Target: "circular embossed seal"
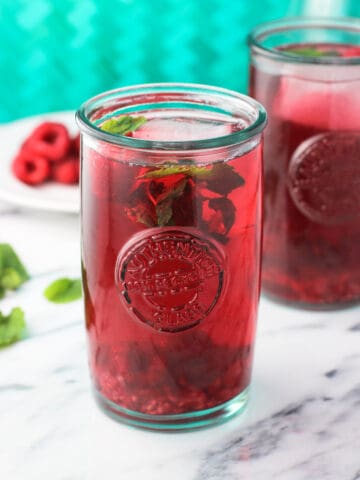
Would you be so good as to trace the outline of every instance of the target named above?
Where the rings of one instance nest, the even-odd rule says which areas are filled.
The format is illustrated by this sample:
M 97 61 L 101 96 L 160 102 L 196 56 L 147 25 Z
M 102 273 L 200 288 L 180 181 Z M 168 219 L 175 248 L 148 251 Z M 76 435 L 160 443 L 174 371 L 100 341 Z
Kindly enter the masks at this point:
M 139 320 L 159 331 L 170 332 L 179 332 L 196 326 L 205 318 L 214 307 L 218 300 L 222 289 L 223 279 L 223 259 L 218 248 L 207 240 L 191 233 L 170 229 L 162 230 L 159 234 L 157 229 L 140 237 L 132 238 L 119 253 L 115 271 L 115 281 L 124 301 Z
M 360 218 L 360 134 L 356 132 L 330 132 L 314 136 L 300 144 L 294 153 L 289 164 L 288 185 L 290 194 L 294 202 L 300 211 L 312 221 L 323 224 L 334 225 L 348 223 Z

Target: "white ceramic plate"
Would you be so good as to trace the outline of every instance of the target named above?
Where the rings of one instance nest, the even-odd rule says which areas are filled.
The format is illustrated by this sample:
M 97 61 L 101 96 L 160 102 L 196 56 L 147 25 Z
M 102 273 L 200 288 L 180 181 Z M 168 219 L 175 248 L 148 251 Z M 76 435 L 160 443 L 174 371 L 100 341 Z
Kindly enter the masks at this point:
M 35 209 L 72 213 L 78 213 L 80 209 L 80 198 L 79 187 L 74 185 L 63 185 L 51 182 L 35 187 L 29 186 L 19 181 L 13 174 L 11 170 L 11 164 L 22 143 L 35 127 L 44 121 L 51 121 L 60 122 L 67 126 L 73 136 L 78 130 L 75 123 L 75 113 L 73 112 L 63 112 L 44 114 L 23 119 L 6 124 L 0 125 L 0 198 L 11 203 L 24 207 Z

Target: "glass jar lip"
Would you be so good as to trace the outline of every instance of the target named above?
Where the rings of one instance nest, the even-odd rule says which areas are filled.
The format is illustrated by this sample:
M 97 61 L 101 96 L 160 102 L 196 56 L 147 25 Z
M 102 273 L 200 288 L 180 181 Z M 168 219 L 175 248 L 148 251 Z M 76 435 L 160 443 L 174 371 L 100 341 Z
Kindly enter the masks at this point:
M 170 83 L 147 83 L 119 88 L 107 91 L 91 98 L 82 104 L 76 114 L 76 119 L 81 131 L 86 133 L 97 139 L 117 145 L 135 149 L 158 151 L 180 151 L 203 150 L 240 144 L 246 142 L 264 130 L 267 122 L 267 114 L 265 109 L 259 102 L 248 96 L 225 88 L 192 83 Z M 211 138 L 186 141 L 166 141 L 148 140 L 113 134 L 102 130 L 95 125 L 88 117 L 88 113 L 91 112 L 91 107 L 100 101 L 113 96 L 118 95 L 134 93 L 142 89 L 153 90 L 152 94 L 157 91 L 164 93 L 179 90 L 190 93 L 203 92 L 224 95 L 241 101 L 252 108 L 257 112 L 257 117 L 254 122 L 245 128 L 227 135 Z
M 313 57 L 289 54 L 285 51 L 266 46 L 262 43 L 265 38 L 275 33 L 288 30 L 311 29 L 317 27 L 335 30 L 346 30 L 358 33 L 360 38 L 360 20 L 355 17 L 325 17 L 300 16 L 296 17 L 287 17 L 259 24 L 248 34 L 248 45 L 253 49 L 274 60 L 291 63 L 326 65 L 360 65 L 360 57 Z

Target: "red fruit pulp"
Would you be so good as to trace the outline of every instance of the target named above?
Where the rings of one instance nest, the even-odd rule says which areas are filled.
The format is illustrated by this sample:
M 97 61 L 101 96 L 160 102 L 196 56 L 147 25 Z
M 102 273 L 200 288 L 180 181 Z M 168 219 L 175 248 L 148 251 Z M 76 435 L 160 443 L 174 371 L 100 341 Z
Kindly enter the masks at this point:
M 179 171 L 174 152 L 168 152 L 168 158 L 175 163 L 168 169 L 136 165 L 142 161 L 132 151 L 98 142 L 97 152 L 84 136 L 82 184 L 83 240 L 83 274 L 91 372 L 96 389 L 105 398 L 124 408 L 147 414 L 175 414 L 207 409 L 224 403 L 242 392 L 250 382 L 258 298 L 261 222 L 261 146 L 257 146 L 247 153 L 228 160 L 224 152 L 218 163 L 191 163 L 191 170 L 182 164 Z
M 269 113 L 269 124 L 265 134 L 264 166 L 265 171 L 264 226 L 263 265 L 262 276 L 264 290 L 271 295 L 287 302 L 324 307 L 337 306 L 360 299 L 360 166 L 360 66 L 287 64 L 279 75 L 279 62 L 259 59 L 251 73 L 250 94 L 262 103 Z M 321 44 L 319 50 L 335 51 L 338 46 Z M 346 56 L 347 51 L 355 47 L 347 46 L 338 49 L 339 56 Z M 305 45 L 292 45 L 296 49 Z

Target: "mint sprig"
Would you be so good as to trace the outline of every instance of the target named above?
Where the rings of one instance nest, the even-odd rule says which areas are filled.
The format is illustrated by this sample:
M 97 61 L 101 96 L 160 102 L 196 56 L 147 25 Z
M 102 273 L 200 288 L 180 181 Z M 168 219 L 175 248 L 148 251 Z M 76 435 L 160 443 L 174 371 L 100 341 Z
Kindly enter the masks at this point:
M 325 51 L 312 46 L 306 46 L 308 47 L 303 46 L 305 47 L 293 47 L 285 48 L 284 50 L 285 52 L 293 55 L 297 55 L 307 57 L 311 57 L 315 58 L 317 57 L 340 56 L 339 52 L 331 50 Z
M 174 223 L 172 221 L 173 213 L 173 204 L 174 200 L 182 197 L 188 181 L 187 179 L 183 179 L 171 189 L 159 197 L 156 206 L 157 225 L 160 227 L 170 226 Z
M 0 347 L 3 347 L 12 344 L 20 339 L 26 326 L 24 318 L 24 313 L 22 309 L 18 307 L 16 307 L 11 310 L 10 314 L 6 316 L 0 312 Z
M 202 177 L 206 177 L 212 174 L 211 168 L 203 166 L 189 165 L 176 165 L 166 166 L 167 165 L 149 171 L 144 174 L 141 178 L 153 178 L 155 179 L 178 174 L 182 174 L 190 176 Z
M 82 295 L 81 279 L 60 278 L 51 283 L 44 291 L 44 296 L 50 301 L 54 303 L 68 303 L 80 299 Z
M 161 179 L 161 178 L 180 174 L 195 178 L 198 181 L 204 181 L 209 189 L 220 194 L 229 194 L 234 189 L 244 185 L 245 181 L 232 167 L 226 163 L 220 162 L 222 163 L 217 163 L 212 166 L 181 165 L 163 166 L 147 172 L 138 179 Z
M 7 290 L 14 290 L 20 287 L 23 283 L 29 279 L 29 274 L 12 247 L 8 243 L 0 244 L 0 299 L 4 296 Z
M 136 130 L 142 126 L 147 121 L 146 117 L 142 116 L 134 117 L 127 115 L 116 118 L 110 119 L 104 122 L 100 127 L 103 131 L 114 134 L 119 135 L 125 135 Z
M 201 209 L 205 202 L 209 212 L 207 221 L 212 224 L 212 230 L 216 229 L 223 240 L 233 225 L 235 217 L 235 209 L 231 201 L 227 197 L 232 191 L 245 185 L 245 180 L 233 167 L 224 162 L 220 162 L 212 165 L 199 166 L 194 163 L 186 165 L 164 165 L 149 169 L 142 169 L 137 178 L 136 188 L 132 193 L 125 211 L 131 220 L 149 227 L 162 227 L 178 225 L 192 225 L 194 221 L 193 211 L 196 206 Z M 208 202 L 212 198 L 217 200 Z

